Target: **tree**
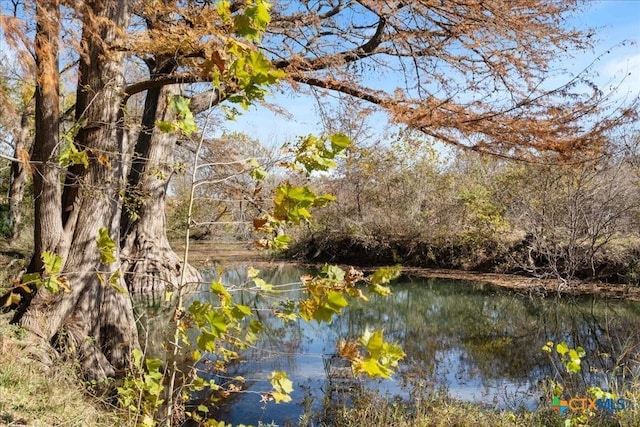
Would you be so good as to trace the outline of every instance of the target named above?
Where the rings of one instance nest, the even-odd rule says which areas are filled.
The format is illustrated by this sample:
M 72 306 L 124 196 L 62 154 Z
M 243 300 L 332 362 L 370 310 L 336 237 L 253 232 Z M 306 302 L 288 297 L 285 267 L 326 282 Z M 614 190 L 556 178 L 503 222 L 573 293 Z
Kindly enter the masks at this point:
M 5 143 L 12 152 L 10 158 L 13 160 L 10 169 L 8 197 L 8 215 L 6 219 L 8 227 L 6 233 L 11 243 L 17 241 L 20 236 L 22 225 L 23 200 L 31 168 L 28 163 L 29 152 L 31 147 L 33 106 L 33 82 L 29 71 L 32 61 L 19 61 L 3 54 L 2 58 L 3 65 L 0 69 L 0 103 L 5 107 L 0 115 L 0 141 L 4 147 L 1 151 L 5 152 Z M 17 20 L 8 16 L 3 19 L 16 21 Z
M 601 157 L 578 164 L 549 166 L 543 165 L 513 166 L 506 171 L 505 178 L 520 183 L 510 189 L 509 214 L 517 223 L 518 227 L 526 237 L 524 241 L 526 247 L 520 263 L 523 269 L 536 276 L 557 278 L 562 282 L 588 277 L 609 279 L 627 273 L 620 266 L 630 267 L 633 263 L 629 260 L 619 259 L 626 256 L 623 241 L 636 246 L 637 228 L 633 222 L 633 215 L 638 209 L 637 192 L 638 178 L 626 162 L 624 156 L 616 156 L 614 146 L 609 153 Z
M 37 338 L 75 351 L 89 377 L 109 376 L 127 364 L 129 352 L 138 345 L 129 292 L 161 288 L 164 283 L 178 284 L 178 272 L 189 268 L 174 255 L 166 240 L 166 226 L 162 213 L 176 140 L 196 130 L 192 112 L 203 112 L 224 101 L 242 108 L 263 98 L 267 87 L 284 76 L 294 91 L 307 86 L 322 91 L 336 91 L 386 109 L 392 119 L 447 143 L 507 157 L 525 157 L 549 150 L 568 155 L 577 150 L 597 150 L 606 131 L 635 118 L 636 101 L 603 117 L 608 97 L 597 90 L 581 94 L 588 81 L 579 76 L 558 88 L 543 89 L 556 54 L 586 47 L 586 34 L 562 27 L 565 14 L 579 9 L 581 1 L 553 2 L 529 0 L 507 5 L 501 1 L 412 2 L 360 1 L 275 2 L 270 15 L 267 1 L 106 2 L 98 0 L 71 2 L 37 0 L 34 15 L 26 4 L 22 16 L 34 24 L 36 79 L 35 136 L 33 153 L 35 205 L 34 256 L 29 269 L 31 281 L 47 284 L 24 295 L 16 319 Z M 61 140 L 60 75 L 60 59 L 62 52 L 78 63 L 75 112 L 70 141 Z M 128 101 L 145 91 L 146 99 L 135 146 L 127 143 Z M 406 83 L 404 88 L 368 85 L 377 72 L 400 76 Z M 149 73 L 141 79 L 127 82 L 129 71 L 144 63 Z M 176 85 L 188 85 L 191 112 L 184 98 L 172 97 Z M 69 291 L 55 293 L 55 287 Z M 156 129 L 159 120 L 163 133 Z

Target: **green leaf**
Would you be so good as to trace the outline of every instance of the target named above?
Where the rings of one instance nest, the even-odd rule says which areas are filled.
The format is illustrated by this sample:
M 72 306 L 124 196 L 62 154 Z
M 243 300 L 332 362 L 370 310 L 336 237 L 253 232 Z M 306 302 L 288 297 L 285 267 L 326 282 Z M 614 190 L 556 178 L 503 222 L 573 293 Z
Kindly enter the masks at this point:
M 369 288 L 370 291 L 376 294 L 383 296 L 388 296 L 392 293 L 390 288 L 385 286 L 382 286 L 378 284 L 372 284 Z
M 211 292 L 215 294 L 222 300 L 230 301 L 232 298 L 231 296 L 223 284 L 219 282 L 212 282 L 210 288 Z
M 200 349 L 207 352 L 214 353 L 216 349 L 216 340 L 218 337 L 212 333 L 206 330 L 202 330 L 199 335 L 197 339 L 197 344 Z
M 274 288 L 275 287 L 271 284 L 266 283 L 263 279 L 256 277 L 252 279 L 254 280 L 253 281 L 258 288 L 263 291 L 268 292 L 272 292 Z
M 558 343 L 556 347 L 556 350 L 558 354 L 562 355 L 566 354 L 569 350 L 568 346 L 566 342 L 560 342 L 562 343 Z
M 165 302 L 170 302 L 172 298 L 173 294 L 173 291 L 171 291 L 167 290 L 166 292 L 165 290 Z
M 98 234 L 97 243 L 100 253 L 100 261 L 102 264 L 109 265 L 116 261 L 115 253 L 116 247 L 115 241 L 110 238 L 108 231 L 106 227 L 100 227 Z
M 253 179 L 257 181 L 261 181 L 268 175 L 267 173 L 255 159 L 250 159 L 249 162 L 248 162 L 252 169 L 251 170 L 250 175 Z
M 580 359 L 575 359 L 577 360 L 571 360 L 567 362 L 566 367 L 569 372 L 575 373 L 579 373 L 581 369 L 581 366 Z
M 333 291 L 329 291 L 327 297 L 327 301 L 326 306 L 337 313 L 339 313 L 344 307 L 348 306 L 348 302 L 345 298 L 342 292 Z
M 366 358 L 360 361 L 359 361 L 354 364 L 354 370 L 358 373 L 363 373 L 372 378 L 391 378 L 391 372 L 383 367 L 376 359 L 372 358 Z
M 177 130 L 177 128 L 173 122 L 167 121 L 159 121 L 155 123 L 157 124 L 156 125 L 161 132 L 165 133 L 169 133 L 173 132 Z
M 313 206 L 316 207 L 321 207 L 325 206 L 331 202 L 337 201 L 336 200 L 335 196 L 334 196 L 330 194 L 324 194 L 316 197 L 313 202 Z
M 329 136 L 329 139 L 332 145 L 333 152 L 341 152 L 350 146 L 352 141 L 349 137 L 344 134 L 338 133 L 340 134 L 334 134 Z
M 258 276 L 260 272 L 261 271 L 252 267 L 249 267 L 247 271 L 248 278 L 251 279 L 252 279 Z
M 221 334 L 225 333 L 229 327 L 229 323 L 226 317 L 221 313 L 215 310 L 209 310 L 205 315 L 209 325 L 211 328 L 211 332 L 217 336 L 221 336 Z
M 366 330 L 360 340 L 363 345 L 372 357 L 377 358 L 381 355 L 383 348 L 384 343 L 383 336 L 383 332 L 380 330 L 376 331 L 372 331 Z
M 49 275 L 54 275 L 59 273 L 61 269 L 62 265 L 62 258 L 54 253 L 49 251 L 43 251 L 41 258 L 42 259 L 45 273 Z
M 401 273 L 401 266 L 393 266 L 389 267 L 383 267 L 378 269 L 371 275 L 370 280 L 373 285 L 382 285 L 386 284 L 395 279 L 399 277 Z
M 117 292 L 122 294 L 126 294 L 127 290 L 121 286 L 121 273 L 119 268 L 115 272 L 110 275 L 109 280 L 109 285 Z
M 190 99 L 177 95 L 173 95 L 169 101 L 169 105 L 177 115 L 177 119 L 173 122 L 164 121 L 155 123 L 163 132 L 169 132 L 179 130 L 185 135 L 189 136 L 190 135 L 198 130 L 193 114 L 190 109 L 189 105 L 190 103 Z
M 253 315 L 251 310 L 250 307 L 243 305 L 239 304 L 235 304 L 232 310 L 231 309 L 231 313 L 234 319 L 239 320 L 245 317 Z
M 71 165 L 83 165 L 85 169 L 88 168 L 89 164 L 88 158 L 86 150 L 80 151 L 77 148 L 70 139 L 68 142 L 64 144 L 62 149 L 59 155 L 58 160 L 59 164 L 63 167 L 67 167 Z
M 313 319 L 319 322 L 325 322 L 329 323 L 332 321 L 335 314 L 339 314 L 342 309 L 348 305 L 348 302 L 343 295 L 342 292 L 334 291 L 328 291 L 325 299 L 323 303 L 315 307 L 306 307 L 306 310 L 302 309 L 300 314 L 304 318 L 308 318 L 310 313 Z
M 151 358 L 146 358 L 145 363 L 146 367 L 149 372 L 155 372 L 160 370 L 164 365 L 163 361 L 159 359 Z
M 344 281 L 345 275 L 346 274 L 344 270 L 337 266 L 325 264 L 322 269 L 321 272 L 327 276 L 327 278 L 341 282 Z
M 41 278 L 41 274 L 39 273 L 24 273 L 21 280 L 23 284 L 32 284 L 36 286 L 36 287 L 40 287 L 42 284 Z
M 291 241 L 291 239 L 289 236 L 282 234 L 284 235 L 279 235 L 274 239 L 273 243 L 274 249 L 286 249 Z
M 388 343 L 383 340 L 383 331 L 372 331 L 366 330 L 360 339 L 360 342 L 368 354 L 368 357 L 354 361 L 354 371 L 360 373 L 364 373 L 372 377 L 390 378 L 399 361 L 405 357 L 405 353 L 399 345 L 392 343 Z
M 287 402 L 291 401 L 290 393 L 293 391 L 293 384 L 285 372 L 277 371 L 273 371 L 269 377 L 269 379 L 274 390 L 271 394 L 276 402 L 277 403 L 283 402 Z
M 137 348 L 136 348 L 132 351 L 133 361 L 133 365 L 138 368 L 142 368 L 142 364 L 143 354 L 141 350 Z

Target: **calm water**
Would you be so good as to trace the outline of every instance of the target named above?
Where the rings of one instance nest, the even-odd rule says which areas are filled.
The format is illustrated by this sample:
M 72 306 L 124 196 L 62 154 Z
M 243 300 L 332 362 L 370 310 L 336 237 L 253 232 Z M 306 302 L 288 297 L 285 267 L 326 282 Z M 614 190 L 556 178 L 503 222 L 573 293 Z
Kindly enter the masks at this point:
M 500 408 L 535 408 L 542 393 L 540 380 L 554 373 L 548 358 L 540 349 L 548 341 L 567 341 L 570 346 L 583 346 L 589 356 L 583 368 L 582 381 L 589 385 L 604 385 L 603 377 L 589 372 L 605 372 L 612 369 L 612 358 L 620 358 L 619 365 L 630 367 L 640 348 L 640 304 L 588 298 L 541 298 L 500 290 L 485 284 L 457 280 L 425 279 L 404 277 L 394 283 L 390 297 L 374 297 L 367 303 L 355 301 L 329 325 L 297 321 L 284 324 L 267 309 L 275 302 L 298 298 L 298 278 L 307 271 L 287 264 L 261 273 L 266 282 L 283 286 L 283 292 L 276 296 L 265 297 L 241 290 L 246 278 L 246 266 L 225 271 L 222 280 L 226 285 L 237 288 L 234 295 L 237 300 L 257 310 L 267 328 L 255 348 L 244 353 L 244 362 L 232 365 L 226 375 L 246 378 L 245 393 L 238 394 L 217 409 L 216 418 L 227 422 L 252 424 L 274 422 L 284 426 L 288 421 L 295 425 L 305 407 L 320 411 L 326 402 L 327 380 L 323 364 L 323 355 L 332 354 L 339 337 L 358 337 L 365 329 L 384 328 L 386 340 L 399 342 L 407 355 L 393 380 L 367 381 L 364 385 L 391 397 L 398 396 L 407 399 L 418 390 L 446 390 L 451 396 Z M 286 371 L 294 382 L 293 402 L 285 404 L 261 403 L 260 393 L 270 390 L 267 376 L 274 370 Z M 191 297 L 214 301 L 215 297 L 203 291 Z

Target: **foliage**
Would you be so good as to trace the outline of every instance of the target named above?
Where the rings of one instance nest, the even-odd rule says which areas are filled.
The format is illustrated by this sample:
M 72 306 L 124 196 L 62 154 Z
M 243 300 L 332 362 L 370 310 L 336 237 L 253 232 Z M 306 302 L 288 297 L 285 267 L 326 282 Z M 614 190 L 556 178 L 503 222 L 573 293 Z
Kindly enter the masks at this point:
M 289 181 L 285 181 L 274 188 L 273 209 L 271 213 L 266 213 L 254 219 L 253 223 L 256 230 L 267 236 L 259 240 L 259 245 L 266 248 L 282 250 L 287 248 L 292 239 L 281 231 L 286 226 L 310 222 L 311 214 L 310 209 L 325 206 L 336 199 L 332 194 L 317 194 L 309 185 L 293 185 Z M 294 171 L 304 171 L 307 176 L 315 172 L 325 172 L 337 166 L 335 159 L 344 155 L 345 151 L 351 145 L 351 140 L 343 134 L 336 134 L 322 137 L 309 136 L 299 139 L 295 145 L 283 147 L 291 152 L 291 160 L 281 162 L 281 166 Z M 263 179 L 265 174 L 261 172 L 257 177 Z
M 564 281 L 590 278 L 615 282 L 632 283 L 640 240 L 638 224 L 640 205 L 636 190 L 640 176 L 632 156 L 618 153 L 623 148 L 613 141 L 607 153 L 595 159 L 587 158 L 576 164 L 559 165 L 514 163 L 460 151 L 427 153 L 430 142 L 413 138 L 409 135 L 388 147 L 382 144 L 389 138 L 382 137 L 379 144 L 365 148 L 351 148 L 351 155 L 340 167 L 338 175 L 311 178 L 314 186 L 335 195 L 337 201 L 318 213 L 313 227 L 305 229 L 290 253 L 320 261 L 336 258 L 353 263 L 400 263 L 428 267 L 440 267 L 527 274 Z M 629 278 L 621 277 L 628 271 Z
M 132 361 L 128 375 L 125 378 L 122 385 L 117 388 L 119 405 L 133 414 L 138 414 L 142 418 L 134 421 L 133 425 L 148 426 L 152 426 L 156 425 L 154 418 L 157 410 L 163 402 L 162 396 L 164 391 L 163 380 L 164 376 L 163 369 L 164 364 L 162 360 L 151 358 L 145 358 L 140 349 L 134 349 L 132 356 Z
M 181 132 L 183 135 L 188 136 L 197 131 L 197 126 L 195 122 L 193 114 L 189 107 L 190 100 L 179 95 L 175 95 L 170 98 L 169 103 L 171 109 L 172 109 L 178 118 L 174 121 L 160 121 L 155 124 L 162 132 Z
M 86 150 L 79 150 L 74 141 L 78 133 L 87 123 L 73 123 L 69 130 L 61 134 L 62 143 L 60 153 L 58 157 L 58 162 L 61 167 L 66 168 L 72 165 L 82 165 L 85 169 L 89 167 L 89 162 L 87 152 Z
M 70 290 L 67 278 L 61 274 L 62 258 L 51 252 L 45 250 L 42 254 L 42 258 L 44 273 L 27 273 L 23 274 L 20 281 L 7 290 L 7 298 L 5 303 L 5 307 L 15 306 L 20 303 L 24 295 L 28 295 L 34 293 L 38 289 L 42 287 L 51 293 L 66 292 L 70 292 Z
M 6 238 L 10 237 L 13 229 L 13 224 L 12 219 L 9 214 L 10 212 L 8 204 L 0 204 L 0 236 Z
M 580 404 L 577 408 L 567 405 L 571 411 L 566 418 L 564 424 L 565 426 L 582 425 L 599 425 L 602 421 L 606 423 L 617 416 L 613 412 L 625 412 L 631 401 L 625 398 L 633 395 L 629 390 L 618 395 L 611 390 L 605 391 L 599 386 L 578 385 L 581 381 L 576 381 L 575 376 L 580 374 L 582 370 L 582 359 L 587 355 L 582 347 L 570 348 L 567 343 L 563 341 L 554 346 L 553 342 L 549 341 L 542 347 L 542 351 L 548 355 L 555 371 L 556 379 L 546 378 L 545 382 L 546 392 L 552 396 L 553 404 L 559 406 L 564 402 L 571 402 L 571 400 L 562 401 L 563 397 L 578 399 Z M 625 399 L 619 411 L 614 411 L 614 407 L 621 402 L 619 398 Z M 583 394 L 588 396 L 592 403 L 587 404 L 587 399 L 577 397 Z M 560 369 L 556 363 L 556 356 L 559 361 L 565 372 Z M 610 401 L 614 406 L 607 406 L 601 402 Z

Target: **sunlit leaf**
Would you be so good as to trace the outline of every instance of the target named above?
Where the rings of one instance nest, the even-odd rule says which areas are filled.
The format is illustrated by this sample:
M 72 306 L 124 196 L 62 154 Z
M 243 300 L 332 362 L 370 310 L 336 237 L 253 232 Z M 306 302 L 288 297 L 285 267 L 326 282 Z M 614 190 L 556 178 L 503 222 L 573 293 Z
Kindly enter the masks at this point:
M 173 132 L 177 129 L 174 123 L 169 121 L 160 121 L 156 122 L 156 125 L 161 132 L 165 133 L 169 133 Z
M 277 403 L 284 402 L 288 402 L 292 400 L 290 394 L 293 390 L 293 384 L 285 372 L 277 371 L 273 371 L 269 377 L 269 379 L 274 390 L 271 394 L 276 402 Z
M 173 295 L 173 291 L 167 291 L 169 290 L 165 291 L 165 302 L 170 302 L 171 300 Z
M 102 264 L 109 265 L 116 261 L 115 253 L 116 247 L 115 241 L 109 236 L 109 233 L 106 227 L 101 227 L 98 232 L 97 244 L 99 249 L 100 255 L 100 261 Z
M 389 267 L 383 267 L 379 268 L 371 275 L 370 280 L 373 285 L 382 285 L 386 284 L 395 279 L 399 277 L 401 273 L 401 266 L 393 266 Z
M 231 296 L 223 284 L 219 282 L 212 282 L 210 288 L 211 292 L 215 294 L 222 300 L 231 300 Z
M 10 292 L 5 302 L 4 307 L 10 307 L 10 306 L 19 304 L 22 298 L 21 295 L 16 293 Z
M 325 264 L 322 269 L 321 272 L 327 276 L 330 279 L 338 281 L 343 281 L 345 277 L 345 271 L 339 267 L 335 265 L 333 265 Z
M 349 147 L 352 141 L 349 137 L 344 134 L 333 134 L 328 137 L 331 142 L 332 146 L 334 152 L 340 152 Z
M 378 285 L 380 284 L 374 284 L 369 288 L 371 292 L 372 292 L 382 296 L 388 296 L 391 294 L 391 290 L 389 287 Z
M 567 362 L 566 367 L 569 372 L 575 373 L 579 373 L 581 370 L 581 364 L 579 359 L 575 360 L 571 360 Z
M 258 276 L 260 272 L 261 271 L 252 267 L 249 267 L 247 271 L 247 275 L 249 279 L 252 279 Z
M 200 349 L 211 353 L 215 352 L 216 348 L 216 343 L 217 335 L 215 335 L 206 330 L 202 330 L 200 334 L 197 339 L 197 344 Z
M 233 317 L 237 320 L 239 320 L 245 317 L 253 315 L 250 307 L 243 305 L 239 304 L 235 304 L 232 309 L 231 312 Z
M 61 269 L 62 265 L 62 258 L 54 253 L 49 251 L 43 251 L 41 258 L 43 262 L 43 265 L 45 273 L 50 275 L 59 273 Z
M 266 283 L 263 279 L 256 277 L 252 279 L 254 280 L 253 281 L 257 287 L 261 290 L 266 292 L 270 292 L 274 290 L 274 286 L 271 284 Z
M 568 346 L 566 342 L 560 342 L 562 343 L 558 343 L 556 347 L 556 350 L 558 354 L 562 355 L 566 354 L 569 350 Z

